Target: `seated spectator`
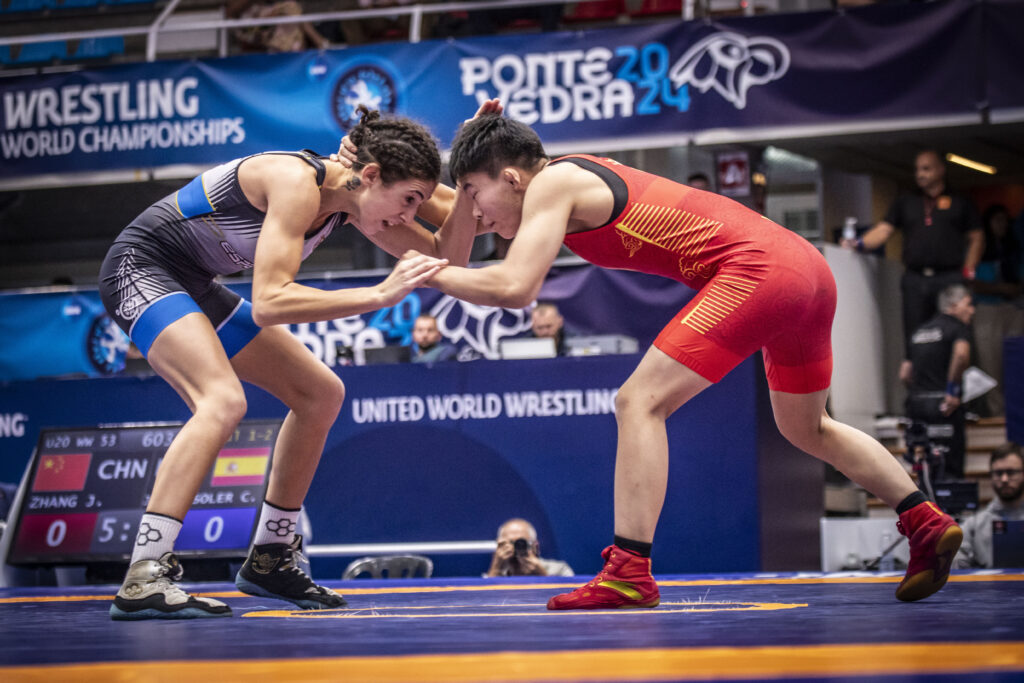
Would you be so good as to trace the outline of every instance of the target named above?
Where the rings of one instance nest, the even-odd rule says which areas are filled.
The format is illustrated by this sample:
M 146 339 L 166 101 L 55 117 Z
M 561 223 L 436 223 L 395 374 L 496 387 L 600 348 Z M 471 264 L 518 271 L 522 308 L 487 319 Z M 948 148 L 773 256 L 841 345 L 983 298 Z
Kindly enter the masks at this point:
M 566 355 L 567 351 L 565 341 L 566 332 L 563 318 L 556 304 L 549 302 L 539 302 L 532 312 L 531 327 L 532 336 L 536 338 L 551 338 L 555 340 L 556 352 L 559 356 Z
M 457 356 L 457 348 L 445 341 L 438 328 L 436 319 L 428 314 L 421 314 L 414 322 L 412 336 L 414 344 L 412 362 L 417 363 L 424 363 L 451 360 Z
M 241 27 L 231 32 L 243 50 L 261 52 L 294 52 L 328 47 L 329 41 L 309 22 Z M 225 16 L 234 19 L 265 18 L 288 16 L 297 16 L 303 13 L 301 5 L 295 0 L 283 0 L 279 2 L 261 2 L 257 0 L 230 0 L 225 6 Z
M 685 184 L 696 189 L 707 191 L 712 191 L 710 180 L 706 174 L 698 172 L 690 175 L 688 177 Z
M 498 530 L 497 541 L 497 549 L 493 555 L 490 567 L 484 576 L 491 577 L 530 575 L 540 576 L 573 576 L 574 572 L 565 561 L 541 558 L 539 554 L 539 544 L 535 528 L 527 520 L 515 518 L 504 522 Z
M 978 405 L 972 404 L 972 408 L 985 415 L 994 416 L 1004 415 L 1002 348 L 1004 338 L 1011 336 L 1024 336 L 1024 297 L 1021 292 L 1024 278 L 1024 246 L 1018 240 L 1011 226 L 1010 214 L 1004 205 L 991 205 L 984 213 L 982 222 L 985 235 L 985 250 L 976 270 L 975 280 L 971 283 L 975 296 L 977 310 L 974 322 L 974 330 L 977 354 L 976 358 L 979 368 L 999 381 L 999 385 L 978 400 Z
M 1024 456 L 1020 445 L 1012 442 L 1007 442 L 993 451 L 990 460 L 990 475 L 995 496 L 989 505 L 964 521 L 962 527 L 964 535 L 963 542 L 954 560 L 954 567 L 961 568 L 993 567 L 992 526 L 994 520 L 1024 520 L 1024 506 L 1021 501 L 1024 490 Z

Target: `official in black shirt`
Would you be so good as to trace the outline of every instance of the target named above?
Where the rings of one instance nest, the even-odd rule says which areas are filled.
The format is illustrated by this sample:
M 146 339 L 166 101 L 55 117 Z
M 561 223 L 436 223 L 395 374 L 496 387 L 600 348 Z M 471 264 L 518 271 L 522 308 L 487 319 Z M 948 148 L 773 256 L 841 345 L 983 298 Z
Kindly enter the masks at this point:
M 969 198 L 948 191 L 945 181 L 945 167 L 942 156 L 935 149 L 919 152 L 915 160 L 916 192 L 899 196 L 892 204 L 884 219 L 858 239 L 843 242 L 844 246 L 868 252 L 883 245 L 898 229 L 903 232 L 902 259 L 905 269 L 901 282 L 904 340 L 909 355 L 909 335 L 935 314 L 937 297 L 947 286 L 973 280 L 975 270 L 984 250 L 984 237 L 980 218 Z M 900 376 L 906 381 L 906 362 Z
M 908 386 L 907 415 L 910 419 L 928 425 L 948 425 L 953 427 L 952 437 L 939 441 L 949 447 L 945 460 L 945 476 L 958 479 L 964 475 L 965 431 L 964 409 L 961 404 L 962 392 L 962 375 L 970 363 L 972 337 L 970 324 L 974 314 L 974 307 L 970 291 L 963 285 L 952 285 L 943 290 L 938 298 L 939 313 L 915 331 L 910 338 L 908 359 L 910 366 Z

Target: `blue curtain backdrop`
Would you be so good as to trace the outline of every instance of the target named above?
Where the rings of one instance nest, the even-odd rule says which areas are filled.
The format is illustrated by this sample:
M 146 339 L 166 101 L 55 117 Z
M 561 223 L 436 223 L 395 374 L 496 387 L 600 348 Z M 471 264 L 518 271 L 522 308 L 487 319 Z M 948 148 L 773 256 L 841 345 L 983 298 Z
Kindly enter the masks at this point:
M 707 22 L 665 22 L 597 30 L 371 45 L 344 50 L 121 65 L 103 69 L 3 79 L 0 89 L 0 179 L 47 173 L 157 167 L 181 163 L 209 165 L 265 150 L 311 148 L 330 153 L 354 122 L 359 104 L 420 119 L 447 147 L 457 127 L 486 97 L 502 97 L 509 115 L 533 125 L 546 143 L 580 151 L 600 149 L 607 140 L 665 138 L 714 129 L 835 125 L 928 116 L 980 116 L 984 107 L 1007 109 L 1024 106 L 1024 92 L 1019 86 L 1019 66 L 1024 60 L 1024 20 L 1021 2 L 957 0 L 946 2 L 881 5 L 834 12 L 782 14 Z

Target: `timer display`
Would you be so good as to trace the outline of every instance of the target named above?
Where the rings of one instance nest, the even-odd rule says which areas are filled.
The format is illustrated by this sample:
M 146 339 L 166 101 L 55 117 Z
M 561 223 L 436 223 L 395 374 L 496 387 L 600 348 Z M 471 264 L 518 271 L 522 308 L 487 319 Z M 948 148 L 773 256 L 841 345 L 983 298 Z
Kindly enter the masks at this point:
M 29 471 L 29 481 L 19 513 L 8 560 L 9 564 L 69 564 L 128 560 L 162 459 L 182 424 L 126 425 L 73 429 L 42 429 Z M 174 552 L 182 556 L 232 557 L 246 554 L 265 492 L 280 420 L 243 421 L 221 450 L 185 518 Z

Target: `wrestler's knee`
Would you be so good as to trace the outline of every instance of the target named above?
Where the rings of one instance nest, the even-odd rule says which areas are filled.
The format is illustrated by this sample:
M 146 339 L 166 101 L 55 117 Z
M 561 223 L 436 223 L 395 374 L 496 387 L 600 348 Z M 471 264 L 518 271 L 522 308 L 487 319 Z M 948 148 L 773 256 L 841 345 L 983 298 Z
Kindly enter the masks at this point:
M 227 381 L 217 382 L 206 391 L 203 396 L 196 401 L 196 415 L 210 419 L 222 426 L 226 432 L 232 431 L 244 417 L 247 410 L 247 401 L 240 382 Z
M 327 423 L 333 423 L 339 413 L 345 397 L 345 388 L 341 379 L 325 367 L 322 372 L 316 373 L 299 387 L 296 398 L 290 407 L 298 414 L 311 419 L 315 419 Z
M 619 390 L 616 395 L 615 402 L 616 417 L 620 423 L 624 420 L 653 417 L 667 418 L 666 410 L 662 408 L 664 401 L 657 393 L 637 382 L 627 381 Z
M 329 372 L 324 375 L 318 386 L 317 392 L 320 397 L 320 402 L 325 413 L 330 417 L 331 421 L 337 418 L 345 397 L 345 387 L 341 379 L 334 372 Z
M 820 452 L 824 434 L 823 418 L 811 419 L 789 419 L 777 417 L 776 424 L 781 434 L 794 446 L 806 452 L 814 454 Z

